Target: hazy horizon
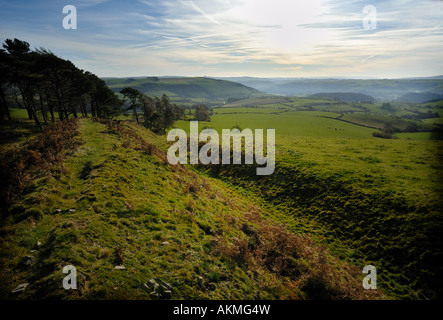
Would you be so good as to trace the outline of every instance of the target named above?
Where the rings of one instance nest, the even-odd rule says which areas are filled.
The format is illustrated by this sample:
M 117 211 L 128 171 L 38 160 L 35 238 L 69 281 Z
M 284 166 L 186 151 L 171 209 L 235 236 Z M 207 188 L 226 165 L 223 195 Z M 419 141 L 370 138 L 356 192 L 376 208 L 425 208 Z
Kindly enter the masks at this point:
M 230 78 L 234 79 L 237 78 L 268 79 L 280 79 L 282 80 L 291 79 L 298 80 L 296 79 L 304 80 L 302 79 L 311 80 L 325 80 L 329 79 L 344 80 L 395 80 L 420 79 L 443 78 L 443 75 L 435 75 L 416 77 L 412 76 L 408 77 L 408 76 L 396 78 L 388 78 L 366 77 L 355 77 L 337 76 L 333 76 L 301 77 L 303 76 L 298 77 L 272 76 L 268 77 L 252 76 L 247 75 L 227 76 L 198 75 L 155 75 L 150 74 L 146 75 L 141 75 L 133 76 L 135 75 L 117 76 L 104 76 L 100 78 L 143 78 L 147 77 L 170 78 L 215 78 L 213 79 Z
M 230 0 L 196 1 L 170 0 L 160 1 L 138 0 L 123 1 L 107 0 L 78 0 L 61 3 L 55 0 L 31 1 L 0 1 L 0 33 L 3 42 L 6 38 L 16 38 L 29 42 L 32 48 L 47 48 L 62 58 L 70 60 L 81 68 L 92 72 L 101 77 L 128 77 L 168 75 L 183 76 L 285 78 L 318 78 L 389 79 L 431 77 L 443 74 L 443 61 L 440 56 L 443 51 L 443 1 L 428 0 L 364 1 L 324 0 L 298 1 Z M 62 12 L 64 5 L 74 5 L 77 10 L 77 30 L 64 30 L 62 23 L 66 15 Z M 370 4 L 377 10 L 376 29 L 365 29 L 363 23 L 367 16 L 362 8 Z

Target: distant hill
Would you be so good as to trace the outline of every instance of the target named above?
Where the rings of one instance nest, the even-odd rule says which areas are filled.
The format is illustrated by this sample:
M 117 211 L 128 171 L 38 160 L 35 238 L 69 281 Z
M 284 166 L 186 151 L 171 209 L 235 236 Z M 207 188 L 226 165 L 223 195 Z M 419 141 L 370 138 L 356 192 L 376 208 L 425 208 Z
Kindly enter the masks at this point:
M 172 98 L 192 99 L 193 98 L 203 98 L 209 100 L 227 100 L 230 98 L 242 98 L 258 96 L 263 94 L 256 89 L 251 88 L 242 84 L 230 81 L 213 79 L 204 77 L 170 77 L 165 78 L 151 77 L 137 78 L 104 78 L 108 86 L 113 90 L 117 92 L 124 87 L 132 87 L 139 90 L 144 93 L 151 96 L 160 96 L 165 93 Z
M 309 95 L 321 92 L 349 92 L 366 94 L 371 96 L 378 100 L 385 100 L 392 101 L 410 92 L 433 92 L 439 94 L 443 94 L 443 79 L 436 77 L 412 79 L 334 79 L 336 78 L 324 79 L 290 78 L 264 78 L 242 77 L 234 77 L 232 78 L 219 78 L 226 80 L 232 80 L 270 94 L 283 95 Z
M 375 102 L 375 99 L 371 96 L 365 94 L 348 92 L 334 92 L 332 93 L 318 93 L 311 95 L 311 97 L 316 98 L 322 98 L 338 100 L 349 102 L 364 102 L 371 103 Z
M 421 92 L 417 93 L 413 92 L 415 93 L 408 93 L 404 95 L 403 95 L 394 101 L 400 102 L 419 103 L 423 103 L 431 101 L 439 100 L 443 99 L 443 95 L 430 92 Z

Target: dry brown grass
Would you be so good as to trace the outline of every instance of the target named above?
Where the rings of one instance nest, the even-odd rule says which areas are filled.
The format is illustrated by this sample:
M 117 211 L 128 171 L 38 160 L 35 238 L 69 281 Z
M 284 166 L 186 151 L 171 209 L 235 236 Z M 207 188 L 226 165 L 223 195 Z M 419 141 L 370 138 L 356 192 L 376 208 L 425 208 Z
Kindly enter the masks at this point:
M 108 257 L 110 257 L 112 253 L 110 249 L 108 248 L 100 248 L 99 251 L 98 255 L 100 259 L 110 258 Z
M 26 143 L 11 150 L 3 156 L 0 164 L 1 194 L 1 201 L 2 206 L 10 204 L 15 199 L 22 194 L 24 188 L 32 182 L 36 174 L 41 175 L 47 175 L 54 171 L 64 172 L 61 164 L 66 155 L 66 150 L 73 150 L 79 145 L 79 141 L 73 138 L 78 135 L 78 127 L 77 118 L 64 121 L 58 121 L 57 123 L 46 128 L 44 132 Z
M 255 274 L 260 274 L 264 270 L 275 276 L 283 282 L 290 293 L 286 298 L 291 299 L 333 299 L 344 300 L 351 299 L 355 300 L 376 299 L 385 298 L 379 290 L 364 290 L 362 286 L 362 274 L 360 269 L 336 258 L 323 246 L 316 244 L 309 236 L 295 234 L 288 232 L 284 225 L 273 223 L 261 217 L 259 211 L 252 211 L 245 214 L 244 219 L 232 218 L 226 218 L 227 223 L 233 224 L 242 232 L 235 236 L 229 237 L 223 235 L 223 230 L 218 229 L 218 234 L 214 239 L 215 252 L 231 259 L 239 266 Z
M 106 119 L 94 118 L 91 120 L 107 125 L 109 132 L 115 134 L 119 134 L 123 140 L 122 145 L 125 148 L 131 148 L 135 150 L 140 150 L 145 152 L 149 155 L 152 155 L 156 157 L 164 163 L 167 163 L 167 158 L 166 153 L 154 145 L 146 142 L 142 137 L 128 127 L 121 123 L 121 121 L 112 120 Z

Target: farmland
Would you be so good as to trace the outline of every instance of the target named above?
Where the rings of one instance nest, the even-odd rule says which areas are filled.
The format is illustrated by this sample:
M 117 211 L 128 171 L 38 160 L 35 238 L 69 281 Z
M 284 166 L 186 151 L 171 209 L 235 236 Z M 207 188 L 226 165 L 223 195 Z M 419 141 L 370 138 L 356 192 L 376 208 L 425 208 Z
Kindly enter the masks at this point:
M 245 272 L 259 266 L 260 260 L 247 260 L 260 251 L 252 251 L 240 259 L 230 251 L 237 243 L 239 225 L 230 226 L 222 224 L 223 219 L 239 219 L 245 224 L 258 222 L 249 218 L 249 212 L 257 210 L 268 223 L 280 223 L 290 234 L 310 237 L 313 252 L 327 251 L 328 266 L 335 270 L 341 287 L 339 293 L 327 293 L 331 299 L 348 294 L 348 288 L 340 281 L 357 275 L 344 270 L 370 264 L 377 267 L 382 295 L 363 298 L 430 299 L 440 296 L 439 283 L 432 280 L 442 269 L 435 263 L 441 255 L 439 235 L 443 225 L 440 214 L 442 187 L 441 181 L 443 144 L 441 140 L 431 140 L 431 130 L 438 127 L 440 117 L 422 119 L 416 118 L 429 109 L 434 113 L 441 113 L 441 103 L 418 105 L 394 103 L 388 109 L 380 103 L 362 104 L 304 97 L 284 97 L 266 96 L 220 102 L 211 109 L 211 121 L 199 122 L 199 129 L 212 128 L 218 131 L 234 127 L 256 129 L 274 128 L 276 132 L 276 168 L 274 174 L 258 180 L 253 166 L 195 166 L 177 170 L 164 165 L 164 153 L 168 147 L 165 136 L 157 136 L 131 121 L 132 115 L 118 116 L 123 126 L 104 121 L 79 119 L 79 149 L 64 162 L 65 174 L 60 181 L 36 177 L 26 189 L 24 198 L 9 209 L 14 220 L 4 231 L 4 239 L 9 245 L 4 253 L 4 263 L 24 254 L 23 244 L 30 244 L 48 232 L 64 245 L 60 249 L 47 242 L 47 249 L 56 252 L 51 257 L 41 254 L 37 265 L 45 267 L 58 263 L 58 258 L 74 254 L 76 264 L 85 266 L 85 279 L 96 279 L 89 283 L 96 289 L 84 288 L 80 292 L 89 298 L 146 298 L 146 292 L 132 288 L 147 275 L 171 278 L 181 298 L 241 297 L 245 289 L 253 299 L 261 289 L 260 296 L 272 299 L 295 298 L 310 299 L 315 297 L 305 282 L 291 282 L 295 289 L 287 291 L 281 284 L 286 278 L 276 278 L 264 286 L 266 277 L 276 277 L 274 273 L 267 273 L 252 282 L 245 280 Z M 23 110 L 11 108 L 12 122 L 2 127 L 4 141 L 2 155 L 9 154 L 17 143 L 26 144 L 29 139 L 38 136 Z M 127 256 L 125 263 L 136 278 L 131 280 L 111 272 L 115 244 L 127 242 L 123 250 Z M 211 294 L 192 288 L 193 272 L 204 275 L 205 281 L 211 281 Z M 296 270 L 300 270 L 303 259 L 309 259 L 305 277 L 314 277 L 321 265 L 309 256 L 296 261 Z M 375 138 L 372 134 L 387 127 L 395 128 L 394 139 Z M 180 264 L 173 255 L 182 250 L 192 252 L 189 263 Z M 90 242 L 91 232 L 100 239 L 101 246 L 86 250 L 86 243 Z M 80 230 L 66 233 L 61 226 L 67 223 L 79 224 Z M 189 131 L 189 113 L 187 119 L 175 122 L 174 126 Z M 108 292 L 109 280 L 123 285 L 115 293 Z M 17 275 L 22 278 L 38 278 L 37 269 Z M 60 278 L 44 274 L 41 282 L 49 285 Z M 269 225 L 254 230 L 263 238 L 268 237 Z M 26 226 L 35 219 L 42 222 L 31 232 L 26 232 Z M 28 297 L 48 295 L 46 291 L 28 290 Z M 9 234 L 10 230 L 22 235 L 24 240 L 20 243 Z M 75 237 L 75 245 L 63 242 L 64 237 Z M 422 132 L 408 132 L 412 123 Z M 220 232 L 226 236 L 224 245 L 217 236 Z M 184 187 L 184 194 L 177 196 L 175 189 Z M 64 293 L 54 290 L 53 297 L 62 297 Z M 164 243 L 169 243 L 169 249 L 159 249 Z M 154 262 L 148 269 L 144 264 L 148 260 Z M 153 247 L 142 244 L 146 239 Z M 60 209 L 63 215 L 52 215 Z M 274 229 L 284 235 L 285 229 Z M 140 248 L 144 248 L 144 255 L 138 254 Z M 242 290 L 233 284 L 241 282 Z M 88 267 L 93 261 L 96 269 Z
M 393 188 L 421 201 L 426 202 L 431 198 L 435 201 L 440 191 L 439 178 L 435 174 L 440 167 L 438 150 L 441 142 L 429 140 L 429 132 L 417 133 L 398 133 L 400 139 L 389 140 L 376 138 L 372 136 L 374 129 L 366 126 L 372 125 L 376 126 L 379 122 L 372 123 L 371 115 L 363 127 L 358 121 L 364 116 L 359 117 L 355 114 L 350 114 L 347 121 L 341 121 L 335 113 L 316 111 L 292 111 L 274 114 L 262 111 L 277 110 L 273 108 L 264 109 L 242 108 L 232 108 L 235 113 L 227 113 L 231 108 L 219 108 L 209 122 L 199 122 L 199 129 L 212 128 L 220 132 L 225 128 L 231 128 L 237 124 L 242 129 L 276 128 L 276 138 L 277 160 L 285 161 L 286 154 L 295 155 L 296 163 L 305 163 L 324 173 L 335 173 L 343 176 L 365 188 L 384 189 Z M 185 121 L 177 121 L 175 127 L 189 131 L 189 123 Z M 389 118 L 379 116 L 374 119 L 388 121 Z M 401 120 L 393 119 L 392 124 L 396 123 Z M 356 125 L 350 122 L 356 120 Z
M 262 99 L 250 99 L 242 101 L 215 109 L 210 122 L 199 122 L 200 129 L 213 128 L 220 132 L 224 128 L 276 128 L 276 173 L 260 182 L 247 167 L 225 166 L 214 175 L 227 181 L 247 194 L 253 194 L 262 198 L 272 217 L 287 224 L 295 232 L 306 232 L 317 235 L 320 242 L 326 243 L 338 253 L 351 259 L 372 259 L 384 272 L 385 290 L 399 297 L 418 298 L 428 294 L 435 289 L 411 289 L 417 280 L 411 275 L 421 262 L 432 266 L 440 251 L 428 256 L 430 251 L 417 242 L 417 236 L 422 233 L 438 242 L 435 232 L 443 227 L 439 211 L 443 204 L 440 196 L 443 191 L 441 181 L 443 146 L 441 141 L 430 140 L 431 132 L 399 132 L 395 134 L 396 139 L 382 139 L 373 137 L 372 133 L 387 126 L 406 131 L 412 123 L 426 131 L 433 125 L 429 122 L 402 118 L 394 114 L 403 112 L 405 107 L 397 103 L 391 114 L 364 111 L 337 113 L 337 109 L 356 108 L 355 104 L 334 103 L 332 112 L 328 111 L 331 101 L 323 101 L 295 98 L 277 101 L 267 98 L 264 104 Z M 190 124 L 186 121 L 178 121 L 175 126 L 188 131 Z M 363 106 L 369 109 L 386 111 L 380 105 Z M 213 169 L 202 166 L 201 170 L 213 175 Z M 419 251 L 428 252 L 419 258 L 414 256 Z M 433 110 L 440 110 L 442 104 L 436 104 Z M 392 227 L 385 230 L 384 223 Z M 403 263 L 409 263 L 410 267 L 403 267 Z M 434 264 L 432 270 L 440 270 Z M 431 281 L 423 278 L 419 281 Z M 252 108 L 251 103 L 258 103 Z M 409 110 L 415 109 L 408 105 Z

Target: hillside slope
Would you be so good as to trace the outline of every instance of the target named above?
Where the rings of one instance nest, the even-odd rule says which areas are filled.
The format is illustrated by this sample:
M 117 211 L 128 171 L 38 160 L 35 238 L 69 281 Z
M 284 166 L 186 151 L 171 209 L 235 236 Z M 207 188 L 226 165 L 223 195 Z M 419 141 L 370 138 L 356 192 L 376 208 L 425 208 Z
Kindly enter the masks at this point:
M 413 103 L 425 103 L 431 101 L 435 101 L 443 99 L 443 95 L 430 92 L 412 92 L 404 95 L 403 95 L 395 100 L 396 101 L 400 102 Z
M 106 78 L 105 80 L 108 86 L 113 90 L 117 92 L 124 87 L 130 86 L 150 96 L 160 96 L 165 93 L 174 100 L 178 98 L 184 99 L 201 98 L 211 100 L 226 100 L 230 98 L 239 98 L 256 96 L 262 94 L 257 90 L 235 82 L 201 77 L 165 78 L 148 77 L 146 78 Z
M 254 202 L 254 198 L 244 196 L 219 180 L 202 176 L 185 167 L 169 165 L 165 160 L 165 141 L 137 124 L 99 120 L 81 119 L 71 120 L 69 132 L 73 133 L 59 151 L 49 148 L 61 129 L 48 131 L 3 158 L 2 170 L 14 168 L 23 176 L 32 177 L 8 201 L 8 210 L 2 212 L 0 267 L 0 297 L 11 299 L 153 299 L 161 298 L 188 299 L 367 299 L 383 297 L 380 292 L 363 290 L 361 286 L 361 269 L 347 264 L 334 256 L 324 247 L 315 244 L 309 236 L 289 233 L 284 226 L 276 224 L 264 217 L 266 213 Z M 61 284 L 65 275 L 62 271 L 67 264 L 77 267 L 78 290 L 64 290 Z M 164 284 L 169 290 L 153 292 L 153 283 Z M 11 293 L 19 284 L 29 284 L 23 292 Z M 19 159 L 28 164 L 23 168 L 14 165 Z M 61 121 L 55 126 L 64 126 Z
M 308 95 L 323 92 L 351 92 L 367 94 L 378 100 L 393 100 L 405 94 L 412 92 L 431 92 L 443 94 L 443 80 L 438 77 L 407 79 L 314 79 L 292 78 L 251 78 L 245 77 L 233 78 L 222 78 L 220 79 L 235 81 L 270 94 L 285 95 Z

